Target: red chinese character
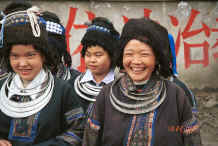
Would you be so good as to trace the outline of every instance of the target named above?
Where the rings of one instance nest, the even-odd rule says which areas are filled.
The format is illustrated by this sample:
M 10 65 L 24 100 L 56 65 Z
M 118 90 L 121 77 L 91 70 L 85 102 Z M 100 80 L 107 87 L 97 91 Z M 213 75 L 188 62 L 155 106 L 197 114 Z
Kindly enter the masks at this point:
M 211 28 L 211 31 L 214 32 L 218 32 L 218 28 Z M 218 18 L 216 18 L 216 22 L 218 22 Z
M 210 35 L 210 29 L 207 25 L 202 22 L 202 28 L 200 29 L 192 30 L 191 32 L 191 26 L 192 26 L 194 21 L 196 17 L 200 12 L 196 10 L 192 9 L 189 19 L 189 20 L 182 34 L 183 38 L 185 39 L 193 36 L 198 34 L 203 31 L 204 31 L 205 34 L 208 38 Z
M 212 46 L 212 49 L 216 48 L 218 45 L 218 39 L 216 39 L 216 43 Z M 214 59 L 217 59 L 218 57 L 218 52 L 217 52 L 213 54 Z
M 144 17 L 146 18 L 150 18 L 150 15 L 152 11 L 153 10 L 147 9 L 145 7 L 144 12 Z
M 70 36 L 71 38 L 70 32 L 73 26 L 74 29 L 82 29 L 87 28 L 87 26 L 83 24 L 75 24 L 75 20 L 76 16 L 77 8 L 74 8 L 70 7 L 69 17 L 66 27 L 66 32 L 65 32 L 67 44 L 67 49 L 70 53 Z M 84 60 L 80 55 L 80 64 L 77 68 L 79 71 L 84 72 L 85 70 L 85 64 Z M 74 51 L 72 54 L 72 56 L 81 52 L 82 47 L 81 43 Z M 95 14 L 91 12 L 89 12 L 87 11 L 88 18 L 90 21 L 95 18 Z
M 178 54 L 178 50 L 180 45 L 180 41 L 181 40 L 180 38 L 182 34 L 183 39 L 189 38 L 198 34 L 202 32 L 203 31 L 208 38 L 210 35 L 210 29 L 207 25 L 202 22 L 202 28 L 194 30 L 191 30 L 191 26 L 192 26 L 196 17 L 200 12 L 194 9 L 192 9 L 191 12 L 188 22 L 185 27 L 182 33 L 181 32 L 179 29 L 179 33 L 177 37 L 176 50 L 176 55 Z M 174 26 L 178 26 L 179 22 L 177 18 L 173 16 L 171 16 L 169 15 L 171 22 Z
M 208 54 L 209 45 L 207 41 L 203 42 L 205 43 L 199 44 L 189 44 L 185 42 L 184 43 L 184 52 L 185 64 L 185 68 L 189 68 L 191 64 L 203 64 L 204 67 L 208 66 L 209 62 L 209 52 Z M 203 59 L 201 60 L 193 60 L 190 58 L 191 54 L 190 55 L 190 50 L 194 48 L 200 48 L 198 47 L 203 47 Z

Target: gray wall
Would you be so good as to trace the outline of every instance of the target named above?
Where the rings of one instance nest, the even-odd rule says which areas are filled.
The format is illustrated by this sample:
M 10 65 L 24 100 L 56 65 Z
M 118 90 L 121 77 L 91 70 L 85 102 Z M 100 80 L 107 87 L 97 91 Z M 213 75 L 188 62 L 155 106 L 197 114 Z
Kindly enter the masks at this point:
M 75 54 L 75 52 L 80 44 L 80 40 L 85 32 L 84 23 L 89 20 L 89 17 L 96 16 L 105 16 L 112 20 L 112 21 L 120 32 L 124 24 L 125 18 L 142 17 L 146 15 L 164 25 L 174 37 L 176 43 L 177 53 L 177 65 L 180 78 L 184 80 L 190 87 L 199 89 L 206 88 L 218 88 L 218 66 L 217 68 L 218 59 L 218 2 L 214 1 L 194 1 L 188 2 L 188 6 L 178 6 L 178 1 L 158 2 L 123 2 L 103 2 L 71 1 L 33 1 L 32 3 L 40 7 L 44 10 L 55 12 L 62 20 L 64 25 L 69 33 L 68 37 L 69 43 L 69 47 L 73 60 L 73 67 L 76 68 L 80 65 L 80 57 L 79 53 Z M 0 1 L 0 8 L 1 10 L 11 1 Z

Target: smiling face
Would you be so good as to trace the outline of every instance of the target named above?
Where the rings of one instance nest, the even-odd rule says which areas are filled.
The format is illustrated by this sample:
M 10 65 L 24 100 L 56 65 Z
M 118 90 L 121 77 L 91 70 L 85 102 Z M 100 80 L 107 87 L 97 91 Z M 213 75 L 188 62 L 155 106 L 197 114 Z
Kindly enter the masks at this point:
M 155 56 L 151 47 L 148 45 L 140 41 L 136 40 L 130 40 L 127 44 L 124 49 L 123 56 L 123 66 L 125 70 L 130 77 L 134 82 L 139 82 L 144 81 L 149 79 L 155 67 Z
M 110 70 L 111 62 L 109 54 L 101 47 L 99 46 L 92 46 L 88 48 L 87 49 L 85 55 L 85 63 L 88 70 L 89 68 L 94 76 L 96 75 L 99 76 L 99 75 L 104 76 L 108 75 L 107 74 Z
M 43 58 L 39 52 L 32 46 L 34 45 L 13 45 L 10 52 L 9 59 L 10 60 L 10 64 L 14 72 L 17 73 L 24 82 L 28 82 L 33 80 L 38 73 L 39 73 L 43 66 Z

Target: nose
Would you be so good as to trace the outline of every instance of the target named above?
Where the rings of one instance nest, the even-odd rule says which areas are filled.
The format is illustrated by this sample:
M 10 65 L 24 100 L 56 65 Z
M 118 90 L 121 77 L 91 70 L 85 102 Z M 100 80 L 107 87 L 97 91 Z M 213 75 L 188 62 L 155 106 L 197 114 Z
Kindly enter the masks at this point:
M 91 62 L 96 62 L 96 57 L 95 56 L 91 56 L 90 59 Z
M 19 58 L 18 63 L 19 66 L 26 66 L 28 64 L 28 60 L 24 58 Z
M 140 57 L 134 56 L 132 59 L 132 63 L 139 64 L 142 62 Z

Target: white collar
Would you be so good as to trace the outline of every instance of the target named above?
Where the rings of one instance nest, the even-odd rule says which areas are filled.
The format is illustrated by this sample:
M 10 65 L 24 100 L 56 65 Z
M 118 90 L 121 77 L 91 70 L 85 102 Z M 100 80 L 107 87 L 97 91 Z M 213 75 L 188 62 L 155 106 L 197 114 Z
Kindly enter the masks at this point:
M 88 69 L 85 73 L 80 82 L 82 83 L 86 82 L 93 81 L 97 84 L 101 84 L 99 83 L 97 83 L 94 78 L 90 70 Z M 110 71 L 104 78 L 101 82 L 102 84 L 102 82 L 106 84 L 107 84 L 113 81 L 115 77 L 114 71 L 112 70 L 110 70 Z

